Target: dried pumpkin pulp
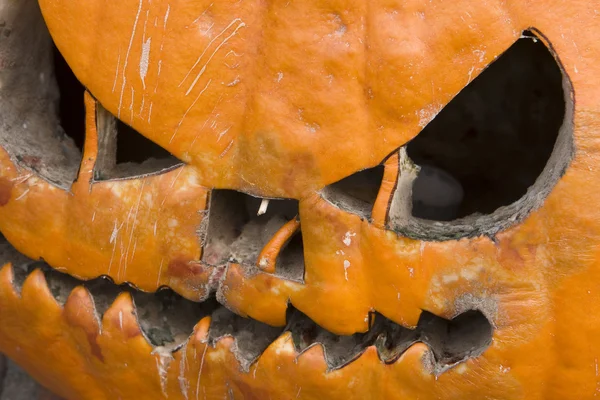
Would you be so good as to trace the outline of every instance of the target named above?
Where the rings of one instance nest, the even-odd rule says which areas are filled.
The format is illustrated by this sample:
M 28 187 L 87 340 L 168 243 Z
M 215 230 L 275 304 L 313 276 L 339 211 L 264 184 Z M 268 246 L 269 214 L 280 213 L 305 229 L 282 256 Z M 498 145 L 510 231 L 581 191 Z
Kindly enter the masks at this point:
M 67 399 L 291 399 L 468 399 L 586 399 L 599 392 L 600 324 L 600 246 L 598 141 L 600 9 L 591 1 L 299 1 L 110 1 L 25 0 L 0 2 L 0 230 L 4 236 L 0 282 L 0 348 L 43 384 Z

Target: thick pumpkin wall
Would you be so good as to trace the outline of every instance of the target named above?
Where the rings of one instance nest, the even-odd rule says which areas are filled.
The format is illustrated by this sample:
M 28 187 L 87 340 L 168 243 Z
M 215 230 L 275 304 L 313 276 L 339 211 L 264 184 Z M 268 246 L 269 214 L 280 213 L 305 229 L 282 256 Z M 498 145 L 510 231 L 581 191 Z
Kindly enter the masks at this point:
M 98 322 L 86 291 L 76 290 L 63 309 L 52 297 L 40 272 L 29 276 L 19 296 L 11 283 L 11 267 L 5 266 L 0 274 L 0 350 L 16 360 L 41 382 L 67 399 L 166 398 L 301 398 L 412 399 L 416 398 L 587 399 L 597 394 L 600 321 L 600 214 L 595 204 L 600 195 L 599 156 L 600 77 L 598 73 L 600 14 L 592 1 L 325 1 L 155 2 L 131 0 L 121 2 L 40 0 L 40 5 L 54 41 L 77 76 L 95 98 L 87 94 L 86 141 L 80 175 L 68 193 L 19 166 L 6 151 L 0 151 L 0 230 L 21 253 L 83 280 L 107 275 L 117 283 L 129 282 L 148 292 L 166 285 L 189 300 L 203 300 L 212 289 L 237 313 L 276 326 L 284 326 L 289 303 L 332 333 L 348 335 L 369 330 L 369 313 L 375 311 L 403 326 L 415 327 L 423 309 L 448 320 L 470 308 L 484 308 L 495 329 L 492 344 L 483 354 L 436 376 L 426 367 L 431 355 L 424 344 L 413 345 L 397 362 L 388 365 L 379 360 L 374 346 L 341 370 L 329 371 L 318 345 L 298 356 L 287 333 L 277 339 L 247 372 L 243 372 L 232 351 L 232 339 L 221 339 L 214 348 L 205 343 L 209 320 L 200 321 L 187 344 L 170 358 L 157 354 L 141 333 L 128 295 L 122 295 Z M 370 222 L 334 206 L 319 194 L 324 187 L 359 170 L 379 164 L 414 137 L 469 82 L 531 27 L 541 32 L 572 85 L 574 97 L 573 134 L 576 152 L 569 168 L 538 210 L 498 235 L 437 242 L 405 238 L 386 228 L 385 220 L 398 172 L 391 161 L 386 164 L 386 177 Z M 265 273 L 247 274 L 243 266 L 231 263 L 224 272 L 201 262 L 202 249 L 198 234 L 213 189 L 233 189 L 262 197 L 285 197 L 299 200 L 305 260 L 303 283 Z M 160 175 L 136 179 L 90 183 L 97 154 L 96 99 L 111 112 L 187 164 Z

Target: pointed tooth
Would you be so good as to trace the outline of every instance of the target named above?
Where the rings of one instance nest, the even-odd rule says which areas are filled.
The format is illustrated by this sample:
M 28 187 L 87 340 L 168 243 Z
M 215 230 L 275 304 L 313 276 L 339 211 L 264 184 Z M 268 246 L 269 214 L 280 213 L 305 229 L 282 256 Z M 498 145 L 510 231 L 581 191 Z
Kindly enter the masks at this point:
M 328 366 L 325 360 L 325 355 L 323 346 L 319 342 L 311 346 L 298 356 L 298 364 L 300 369 L 308 369 L 312 370 L 316 374 L 324 373 L 328 370 Z
M 101 361 L 105 361 L 97 340 L 100 333 L 100 325 L 97 314 L 95 309 L 94 302 L 88 290 L 82 286 L 77 286 L 70 294 L 64 306 L 63 314 L 68 324 L 75 328 L 81 328 L 86 337 L 90 347 L 91 353 Z
M 194 328 L 193 340 L 198 342 L 203 343 L 207 342 L 210 326 L 212 320 L 213 319 L 209 316 L 203 318 L 198 322 Z
M 113 303 L 105 313 L 102 322 L 103 330 L 107 335 L 116 337 L 117 338 L 121 337 L 125 341 L 142 335 L 141 329 L 138 322 L 131 294 L 127 292 L 123 292 L 117 296 L 117 297 Z M 149 342 L 147 346 L 151 346 Z
M 21 291 L 21 295 L 22 303 L 26 305 L 31 304 L 39 304 L 40 302 L 44 302 L 46 307 L 53 308 L 52 312 L 60 313 L 62 307 L 53 296 L 49 288 L 46 280 L 44 274 L 41 269 L 38 268 L 28 275 L 23 284 Z
M 18 292 L 16 288 L 13 284 L 14 275 L 13 268 L 11 263 L 6 263 L 0 270 L 0 298 L 5 298 L 10 292 L 11 297 L 18 297 Z

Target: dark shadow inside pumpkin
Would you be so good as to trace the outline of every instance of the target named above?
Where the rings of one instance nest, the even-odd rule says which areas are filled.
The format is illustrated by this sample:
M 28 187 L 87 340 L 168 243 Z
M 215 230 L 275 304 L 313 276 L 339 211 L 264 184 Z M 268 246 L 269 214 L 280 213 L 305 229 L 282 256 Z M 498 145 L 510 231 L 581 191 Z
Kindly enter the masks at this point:
M 467 310 L 450 321 L 424 311 L 414 329 L 405 328 L 379 314 L 373 313 L 369 332 L 350 335 L 337 335 L 324 329 L 291 305 L 287 308 L 287 327 L 274 327 L 252 319 L 239 316 L 218 303 L 213 296 L 200 303 L 187 300 L 167 288 L 156 293 L 144 293 L 129 285 L 115 285 L 110 279 L 103 277 L 88 281 L 82 281 L 52 269 L 45 263 L 28 259 L 15 250 L 4 238 L 0 238 L 0 264 L 11 262 L 13 285 L 19 293 L 27 278 L 34 270 L 39 269 L 43 272 L 49 291 L 60 305 L 64 305 L 74 288 L 81 285 L 88 290 L 93 301 L 97 319 L 101 324 L 103 316 L 121 292 L 131 293 L 135 308 L 135 316 L 145 337 L 152 346 L 173 352 L 184 346 L 198 321 L 207 316 L 211 317 L 209 332 L 209 344 L 214 346 L 222 337 L 233 337 L 236 342 L 234 354 L 246 372 L 274 340 L 289 331 L 297 352 L 301 354 L 316 345 L 322 345 L 329 370 L 342 368 L 358 358 L 369 346 L 375 346 L 381 360 L 387 363 L 394 363 L 413 343 L 422 342 L 429 346 L 433 355 L 432 373 L 438 375 L 458 363 L 482 354 L 491 344 L 494 329 L 486 317 L 480 310 Z
M 261 252 L 266 245 L 287 222 L 298 217 L 299 213 L 298 201 L 289 199 L 262 199 L 232 190 L 222 190 L 214 189 L 210 195 L 210 204 L 208 216 L 208 222 L 201 230 L 201 236 L 203 240 L 203 250 L 202 261 L 207 264 L 215 266 L 233 262 L 243 265 L 249 273 L 258 272 L 256 266 Z M 291 280 L 302 281 L 304 276 L 304 251 L 301 231 L 297 231 L 282 247 L 276 259 L 275 275 Z
M 374 205 L 383 179 L 384 167 L 382 165 L 360 171 L 353 174 L 324 188 L 321 192 L 322 197 L 342 210 L 358 215 L 363 219 L 369 219 Z
M 85 120 L 83 98 L 84 88 L 77 80 L 57 49 L 53 44 L 36 1 L 29 0 L 10 5 L 13 12 L 5 15 L 0 44 L 0 54 L 2 54 L 2 85 L 0 85 L 0 144 L 18 164 L 35 172 L 42 177 L 60 187 L 68 188 L 76 178 L 80 166 L 84 135 Z
M 476 213 L 488 214 L 521 198 L 540 176 L 550 157 L 565 115 L 565 101 L 562 84 L 562 71 L 548 48 L 530 32 L 525 32 L 524 38 L 519 40 L 460 92 L 408 145 L 408 155 L 416 164 L 424 167 L 414 182 L 413 191 L 413 216 L 435 220 L 450 220 Z
M 85 123 L 84 86 L 80 83 L 51 39 L 36 0 L 26 0 L 10 7 L 14 12 L 6 15 L 7 20 L 3 22 L 0 50 L 2 57 L 2 84 L 0 88 L 0 144 L 18 164 L 33 171 L 55 185 L 68 189 L 77 177 L 81 161 L 85 137 Z M 104 132 L 105 136 L 99 146 L 101 162 L 95 170 L 97 180 L 125 178 L 158 173 L 182 164 L 182 162 L 154 143 L 120 121 L 105 123 L 104 128 L 114 128 L 114 133 Z
M 98 151 L 97 160 L 94 170 L 94 179 L 98 181 L 134 178 L 161 173 L 183 165 L 183 162 L 158 145 L 142 135 L 134 129 L 117 118 L 97 103 L 96 120 L 98 135 Z
M 397 193 L 390 210 L 389 224 L 391 228 L 413 238 L 433 240 L 449 240 L 466 236 L 493 235 L 524 218 L 533 210 L 540 206 L 566 170 L 574 155 L 574 143 L 572 134 L 574 98 L 569 78 L 563 71 L 557 58 L 539 37 L 543 35 L 533 29 L 528 31 L 461 91 L 402 151 L 406 151 L 409 161 L 400 166 L 401 175 L 413 175 L 411 184 L 402 186 L 406 190 L 412 190 L 412 197 Z M 410 164 L 410 160 L 422 168 L 418 172 Z M 411 198 L 410 204 L 405 204 L 404 198 Z

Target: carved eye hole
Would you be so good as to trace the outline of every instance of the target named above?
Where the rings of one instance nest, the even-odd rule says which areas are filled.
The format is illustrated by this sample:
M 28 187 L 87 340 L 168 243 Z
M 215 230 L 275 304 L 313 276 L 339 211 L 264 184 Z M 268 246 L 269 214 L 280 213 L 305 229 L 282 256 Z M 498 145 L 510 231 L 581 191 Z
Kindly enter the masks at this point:
M 452 220 L 476 213 L 489 214 L 520 199 L 540 176 L 552 154 L 565 114 L 565 102 L 560 68 L 546 46 L 529 31 L 454 98 L 407 147 L 408 157 L 422 168 L 413 185 L 413 216 L 430 220 Z
M 41 14 L 37 2 L 26 2 L 19 6 L 19 12 L 1 28 L 2 41 L 0 45 L 2 77 L 0 84 L 0 145 L 18 165 L 29 169 L 57 186 L 68 189 L 78 176 L 86 134 L 85 130 L 84 87 L 77 79 L 52 41 Z M 105 111 L 99 111 L 100 125 L 99 162 L 95 169 L 95 175 L 97 180 L 124 178 L 162 172 L 182 163 L 159 146 L 111 116 Z
M 491 235 L 522 219 L 532 210 L 539 207 L 569 165 L 574 151 L 572 132 L 573 101 L 570 82 L 550 50 L 530 31 L 526 31 L 519 40 L 468 85 L 410 142 L 386 162 L 386 181 L 389 172 L 395 174 L 396 188 L 382 190 L 383 168 L 378 167 L 356 173 L 325 188 L 322 197 L 342 209 L 369 220 L 374 213 L 381 196 L 389 208 L 387 222 L 388 227 L 410 237 L 434 240 L 447 240 L 466 236 Z
M 399 181 L 403 181 L 394 195 L 389 212 L 389 227 L 411 237 L 434 240 L 446 240 L 465 236 L 492 235 L 525 217 L 531 211 L 541 206 L 545 198 L 568 167 L 574 152 L 572 133 L 573 102 L 570 82 L 550 50 L 532 32 L 526 31 L 519 40 L 467 86 L 401 151 Z M 412 196 L 407 196 L 399 190 L 412 192 Z

